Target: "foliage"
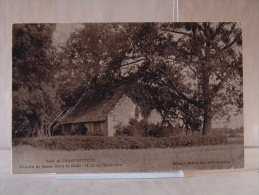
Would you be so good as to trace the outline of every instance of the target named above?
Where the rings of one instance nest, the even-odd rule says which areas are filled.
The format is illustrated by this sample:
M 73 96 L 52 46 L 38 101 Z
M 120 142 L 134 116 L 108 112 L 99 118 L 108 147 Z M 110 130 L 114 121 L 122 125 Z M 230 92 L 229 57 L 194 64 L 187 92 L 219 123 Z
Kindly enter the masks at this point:
M 116 134 L 114 135 L 121 136 L 132 136 L 151 137 L 165 137 L 169 136 L 169 129 L 166 127 L 160 124 L 151 124 L 149 123 L 145 120 L 138 121 L 135 119 L 131 118 L 129 122 L 129 125 L 122 125 L 121 123 L 115 126 Z
M 83 24 L 82 28 L 78 29 L 71 35 L 66 43 L 66 45 L 60 48 L 60 62 L 62 65 L 62 71 L 57 75 L 60 85 L 60 89 L 63 91 L 62 96 L 63 100 L 67 102 L 67 106 L 73 105 L 77 101 L 71 101 L 71 99 L 77 100 L 83 93 L 89 90 L 97 89 L 102 91 L 106 89 L 112 89 L 117 87 L 118 81 L 119 71 L 115 70 L 120 66 L 124 54 L 122 50 L 126 49 L 125 41 L 126 37 L 119 33 L 120 24 L 101 23 L 97 24 L 91 23 L 93 24 Z
M 12 88 L 13 96 L 13 132 L 14 135 L 21 130 L 29 132 L 28 135 L 33 136 L 44 134 L 50 134 L 50 123 L 56 116 L 60 109 L 62 103 L 56 93 L 55 78 L 55 73 L 58 68 L 54 54 L 55 50 L 52 46 L 52 34 L 55 29 L 55 24 L 13 24 L 13 47 L 12 45 L 13 54 L 12 58 L 13 64 L 13 84 Z
M 69 53 L 67 60 L 68 64 L 73 66 L 89 85 L 84 89 L 108 89 L 112 91 L 116 90 L 117 85 L 133 89 L 128 93 L 143 110 L 143 114 L 145 119 L 152 109 L 157 109 L 163 117 L 163 123 L 170 125 L 181 125 L 188 130 L 202 130 L 202 135 L 210 135 L 212 119 L 228 119 L 229 113 L 238 112 L 242 109 L 242 59 L 241 50 L 242 38 L 240 25 L 236 23 L 117 23 L 111 24 L 85 24 L 83 28 L 75 32 L 68 42 L 66 53 Z
M 186 129 L 202 129 L 202 134 L 210 134 L 211 130 L 211 122 L 213 118 L 227 118 L 229 112 L 235 108 L 237 112 L 242 106 L 242 62 L 241 47 L 242 39 L 239 24 L 235 23 L 186 23 L 150 24 L 146 24 L 136 25 L 135 30 L 137 32 L 132 38 L 136 45 L 135 50 L 136 55 L 134 57 L 143 61 L 142 65 L 139 69 L 145 76 L 141 75 L 142 83 L 151 86 L 150 93 L 155 93 L 154 98 L 163 116 L 172 119 L 181 119 Z M 227 94 L 228 90 L 232 94 Z
M 63 100 L 67 106 L 74 106 L 82 94 L 89 95 L 89 99 L 99 101 L 93 97 L 100 97 L 113 94 L 119 89 L 124 88 L 124 92 L 128 94 L 141 109 L 142 114 L 146 121 L 151 110 L 155 109 L 162 115 L 163 125 L 180 127 L 190 131 L 202 130 L 202 135 L 210 135 L 212 120 L 219 119 L 229 119 L 230 114 L 242 112 L 242 56 L 241 51 L 242 37 L 240 24 L 231 22 L 225 23 L 205 23 L 108 23 L 84 24 L 72 33 L 64 46 L 58 48 L 52 47 L 52 36 L 56 26 L 52 24 L 14 24 L 13 29 L 13 128 L 40 132 L 49 129 L 50 123 L 59 111 Z M 147 127 L 140 122 L 138 134 L 157 137 L 166 135 L 160 126 Z M 133 130 L 129 128 L 127 134 L 134 134 Z M 141 131 L 146 128 L 146 133 Z
M 170 148 L 195 146 L 216 145 L 228 144 L 226 136 L 221 135 L 219 136 L 206 136 L 172 137 L 155 138 L 153 137 L 134 137 L 117 136 L 113 137 L 97 136 L 57 136 L 53 137 L 33 138 L 19 138 L 13 139 L 13 146 L 22 145 L 29 145 L 38 148 L 46 149 L 51 150 L 89 150 L 112 149 L 137 149 L 160 148 Z

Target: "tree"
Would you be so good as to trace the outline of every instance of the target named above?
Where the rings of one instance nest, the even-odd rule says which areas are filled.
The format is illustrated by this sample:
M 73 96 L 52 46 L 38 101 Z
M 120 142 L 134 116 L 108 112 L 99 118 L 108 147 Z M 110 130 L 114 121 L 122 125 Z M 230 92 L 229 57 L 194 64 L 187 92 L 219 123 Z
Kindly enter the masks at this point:
M 55 50 L 52 46 L 52 35 L 56 25 L 50 24 L 13 24 L 13 44 L 12 48 L 13 52 L 12 60 L 13 62 L 13 84 L 12 88 L 13 96 L 13 131 L 25 130 L 30 133 L 26 135 L 50 135 L 50 124 L 59 111 L 61 102 L 56 93 L 55 74 L 58 68 L 55 56 Z
M 202 127 L 202 134 L 207 135 L 211 134 L 212 118 L 220 118 L 227 117 L 230 113 L 235 111 L 238 113 L 242 107 L 242 56 L 241 51 L 242 37 L 240 25 L 237 23 L 175 23 L 165 24 L 145 23 L 143 24 L 129 24 L 128 30 L 132 49 L 130 62 L 124 62 L 121 66 L 130 65 L 137 62 L 138 69 L 136 73 L 140 75 L 142 84 L 143 83 L 150 87 L 150 93 L 154 93 L 153 96 L 162 116 L 174 119 L 180 118 L 184 123 L 186 128 L 194 129 L 198 129 Z
M 99 24 L 82 24 L 82 28 L 75 30 L 71 35 L 65 45 L 66 46 L 60 48 L 60 52 L 59 59 L 62 66 L 57 76 L 59 83 L 59 87 L 62 91 L 62 97 L 68 106 L 73 106 L 75 103 L 85 91 L 92 89 L 99 89 L 105 90 L 117 87 L 120 79 L 120 66 L 125 57 L 125 52 L 127 49 L 127 44 L 123 41 L 127 38 L 121 32 L 123 25 L 121 24 L 97 23 Z
M 82 78 L 89 83 L 88 88 L 102 89 L 103 88 L 115 89 L 117 85 L 133 86 L 138 93 L 132 93 L 138 103 L 144 107 L 148 108 L 145 115 L 148 115 L 148 110 L 155 108 L 160 112 L 163 117 L 164 122 L 169 124 L 173 122 L 183 124 L 186 129 L 197 130 L 202 129 L 202 135 L 209 135 L 211 132 L 211 125 L 213 119 L 225 117 L 235 109 L 238 113 L 242 107 L 242 63 L 241 46 L 242 42 L 241 29 L 239 23 L 123 23 L 112 24 L 90 24 L 73 34 L 69 40 L 68 55 L 69 64 L 75 66 L 79 65 L 81 73 L 86 74 Z
M 187 23 L 183 24 L 173 24 L 164 25 L 161 30 L 168 33 L 179 34 L 180 36 L 177 42 L 177 51 L 174 51 L 174 61 L 176 64 L 176 69 L 180 68 L 182 69 L 181 74 L 189 79 L 184 79 L 184 87 L 180 90 L 177 88 L 174 89 L 179 95 L 191 105 L 196 107 L 202 110 L 202 119 L 203 121 L 202 134 L 207 135 L 211 133 L 211 125 L 213 117 L 221 117 L 225 116 L 236 107 L 238 112 L 242 107 L 242 61 L 241 46 L 242 42 L 241 29 L 239 23 Z

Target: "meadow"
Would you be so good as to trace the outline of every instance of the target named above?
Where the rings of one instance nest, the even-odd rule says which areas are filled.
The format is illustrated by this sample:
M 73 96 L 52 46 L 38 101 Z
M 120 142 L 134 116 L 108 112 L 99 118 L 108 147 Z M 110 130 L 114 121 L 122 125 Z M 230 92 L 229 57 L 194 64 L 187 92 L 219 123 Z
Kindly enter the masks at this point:
M 12 150 L 13 160 L 13 173 L 90 173 L 131 172 L 166 172 L 179 170 L 216 169 L 243 168 L 244 164 L 244 158 L 243 135 L 238 134 L 234 136 L 219 135 L 207 136 L 182 136 L 155 138 L 150 137 L 118 136 L 113 137 L 97 136 L 65 136 L 14 138 Z
M 244 164 L 244 151 L 243 144 L 226 144 L 224 145 L 195 146 L 176 148 L 163 148 L 141 149 L 136 150 L 128 149 L 113 149 L 91 150 L 78 150 L 74 151 L 54 150 L 41 149 L 26 145 L 21 145 L 13 146 L 12 150 L 13 154 L 13 172 L 16 173 L 90 173 L 131 172 L 165 172 L 177 170 L 214 169 L 243 168 Z

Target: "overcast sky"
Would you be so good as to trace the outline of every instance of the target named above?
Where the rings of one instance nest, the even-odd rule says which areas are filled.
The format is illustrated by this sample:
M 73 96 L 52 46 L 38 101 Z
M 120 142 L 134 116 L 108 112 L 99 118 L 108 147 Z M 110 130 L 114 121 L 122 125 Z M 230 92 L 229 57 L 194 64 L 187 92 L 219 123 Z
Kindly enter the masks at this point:
M 66 42 L 70 35 L 75 29 L 82 28 L 82 24 L 72 23 L 59 23 L 61 24 L 56 24 L 56 29 L 53 34 L 53 41 L 54 45 L 57 45 L 62 44 Z

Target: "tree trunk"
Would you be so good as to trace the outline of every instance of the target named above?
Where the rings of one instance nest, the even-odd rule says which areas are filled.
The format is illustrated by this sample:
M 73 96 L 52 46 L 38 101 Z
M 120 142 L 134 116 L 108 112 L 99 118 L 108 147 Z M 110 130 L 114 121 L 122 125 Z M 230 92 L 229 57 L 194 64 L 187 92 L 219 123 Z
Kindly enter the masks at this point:
M 204 70 L 203 75 L 203 81 L 202 85 L 203 91 L 204 102 L 203 109 L 204 112 L 203 117 L 203 124 L 202 135 L 211 135 L 212 117 L 212 113 L 211 109 L 212 97 L 213 99 L 211 92 L 209 84 L 210 77 L 209 74 L 209 70 Z
M 143 120 L 145 124 L 148 124 L 148 117 L 146 116 L 144 116 Z M 141 136 L 148 137 L 148 128 L 146 128 L 144 132 L 144 135 Z
M 41 122 L 39 129 L 38 130 L 38 135 L 39 137 L 43 137 L 44 135 L 44 126 Z
M 211 135 L 212 119 L 211 104 L 211 102 L 209 102 L 205 104 L 204 109 L 204 115 L 203 119 L 204 117 L 203 124 L 202 135 Z

